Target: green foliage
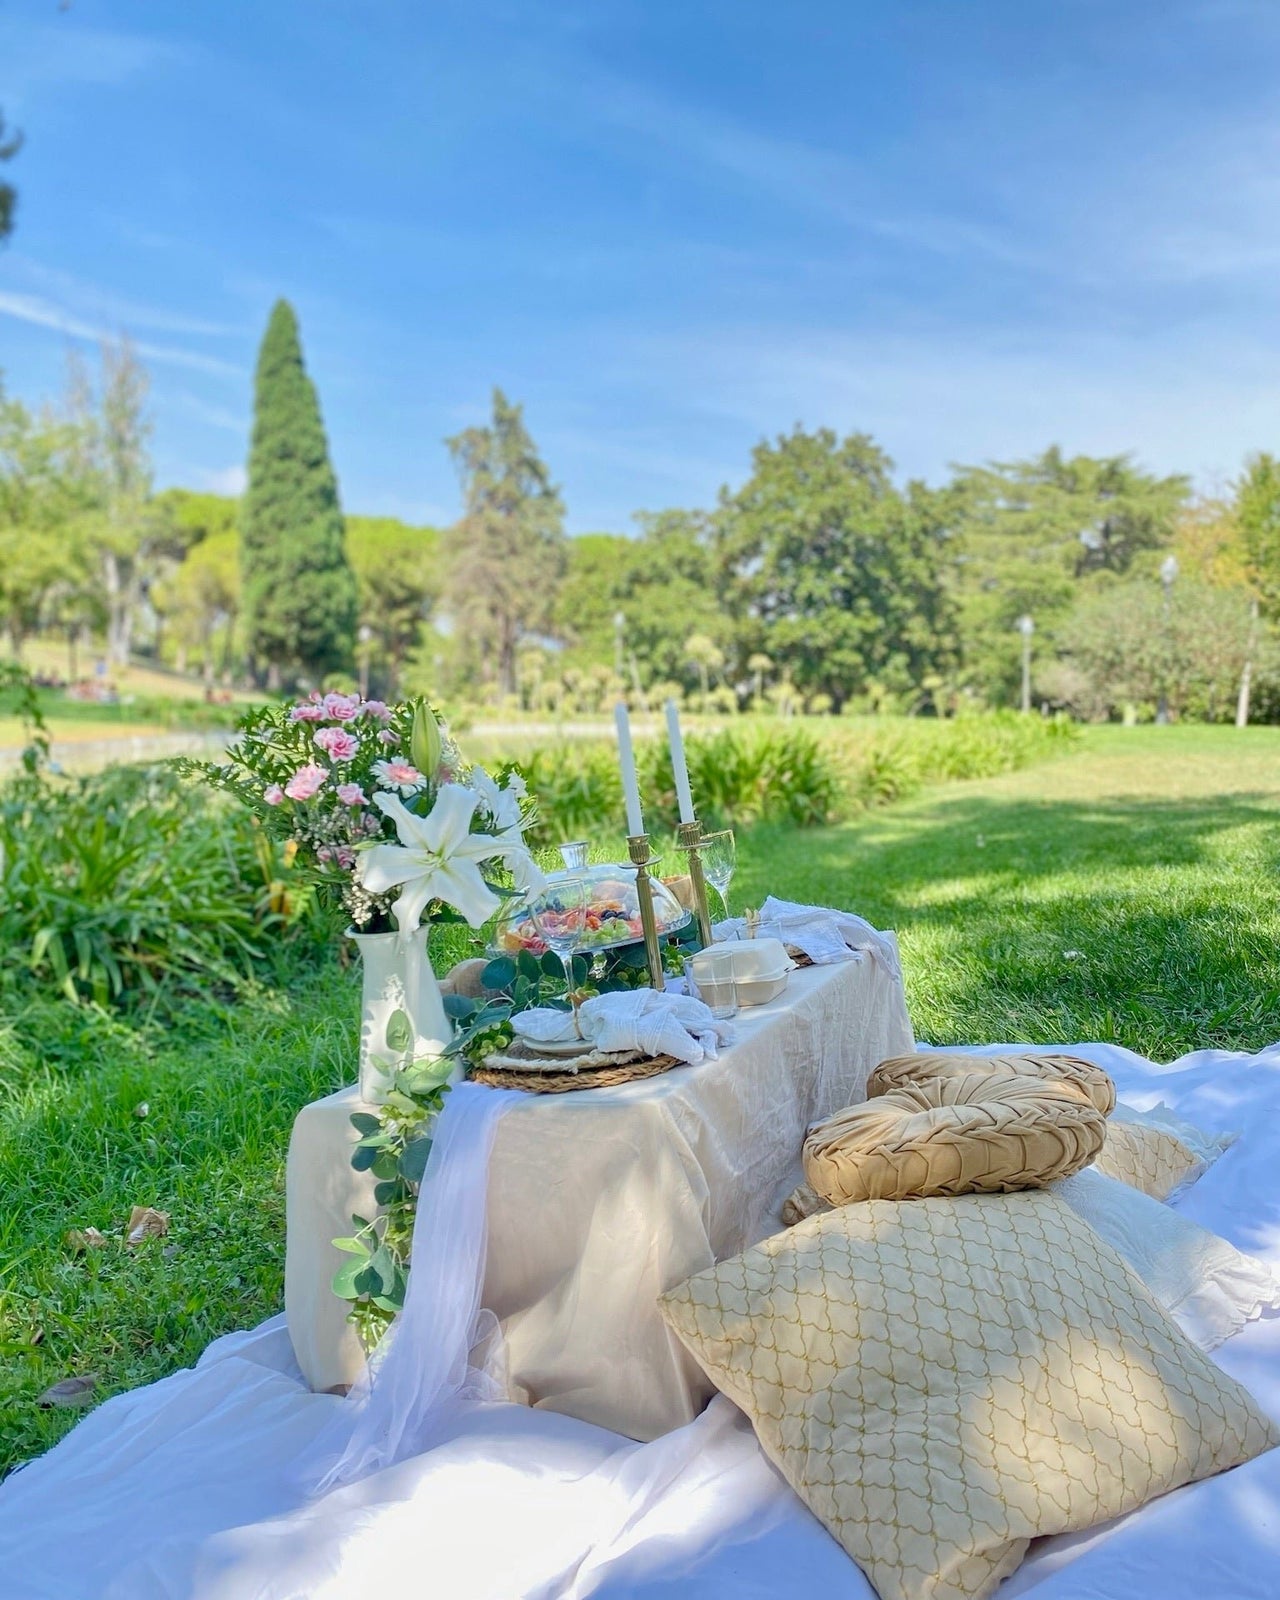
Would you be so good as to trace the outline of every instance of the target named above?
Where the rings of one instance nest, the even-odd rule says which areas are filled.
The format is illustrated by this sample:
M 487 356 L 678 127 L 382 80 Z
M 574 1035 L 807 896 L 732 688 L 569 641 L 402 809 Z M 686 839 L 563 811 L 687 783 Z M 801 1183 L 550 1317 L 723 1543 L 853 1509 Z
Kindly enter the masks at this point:
M 685 740 L 692 789 L 705 823 L 741 825 L 772 821 L 807 828 L 846 818 L 867 807 L 890 803 L 933 783 L 989 776 L 1046 759 L 1069 746 L 1078 733 L 1068 721 L 1001 712 L 948 719 L 926 718 L 842 719 L 838 722 L 748 721 Z M 583 742 L 532 749 L 508 765 L 520 768 L 540 806 L 533 842 L 543 845 L 614 831 L 610 820 L 622 817 L 622 801 L 616 749 L 612 745 Z M 653 833 L 675 826 L 678 811 L 666 741 L 648 741 L 638 745 L 637 758 L 646 819 Z
M 1036 684 L 1084 718 L 1102 721 L 1127 707 L 1148 717 L 1163 693 L 1173 714 L 1210 722 L 1233 717 L 1241 675 L 1247 656 L 1254 654 L 1254 684 L 1264 693 L 1275 680 L 1279 663 L 1271 634 L 1258 637 L 1250 617 L 1250 597 L 1243 589 L 1214 587 L 1182 578 L 1173 586 L 1167 600 L 1156 583 L 1146 580 L 1112 586 L 1080 602 L 1072 611 L 1062 659 L 1039 675 Z
M 22 722 L 27 741 L 21 756 L 21 766 L 28 777 L 34 779 L 48 760 L 49 738 L 40 696 L 29 674 L 17 663 L 0 661 L 0 712 L 15 709 Z
M 1268 611 L 1274 615 L 1280 607 L 1280 460 L 1266 452 L 1251 457 L 1237 489 L 1238 524 L 1247 555 L 1253 580 Z
M 182 783 L 170 767 L 120 767 L 83 779 L 62 781 L 33 776 L 12 780 L 0 792 L 0 941 L 9 956 L 8 978 L 23 992 L 45 992 L 100 1005 L 141 999 L 170 1001 L 187 992 L 221 992 L 244 983 L 262 950 L 265 927 L 279 918 L 266 913 L 251 834 L 228 809 Z
M 514 695 L 517 684 L 517 653 L 523 638 L 548 626 L 564 562 L 563 503 L 523 421 L 522 407 L 509 403 L 500 389 L 494 389 L 491 425 L 467 429 L 447 442 L 463 482 L 465 514 L 453 533 L 449 585 L 450 600 L 480 680 L 495 685 L 500 694 Z
M 1024 612 L 1035 618 L 1037 651 L 1044 656 L 1066 638 L 1065 616 L 1075 599 L 1153 563 L 1154 553 L 1169 544 L 1190 489 L 1185 476 L 1158 477 L 1140 470 L 1128 456 L 1067 458 L 1055 447 L 1030 460 L 962 469 L 947 494 L 947 518 L 953 533 L 952 570 L 959 607 L 966 679 L 990 702 L 1012 704 L 1016 698 L 1021 650 L 1015 623 Z
M 281 676 L 303 676 L 317 684 L 329 673 L 350 668 L 354 653 L 357 611 L 356 581 L 345 552 L 343 518 L 315 388 L 305 369 L 296 316 L 284 300 L 275 303 L 260 350 L 255 381 L 255 414 L 241 527 L 241 560 L 248 647 L 252 659 Z
M 0 179 L 0 243 L 11 235 L 18 196 L 13 185 Z M 5 118 L 0 113 L 0 163 L 10 161 L 18 152 L 22 143 L 21 134 L 15 133 L 5 138 Z
M 411 526 L 394 518 L 349 517 L 346 522 L 346 548 L 359 588 L 360 652 L 368 651 L 372 685 L 388 700 L 400 694 L 403 663 L 420 642 L 424 623 L 430 619 L 443 587 L 443 570 L 439 534 L 432 528 Z M 367 645 L 363 636 L 368 629 Z
M 737 643 L 743 659 L 760 652 L 771 658 L 802 694 L 823 693 L 837 709 L 874 680 L 896 689 L 920 686 L 928 675 L 950 670 L 958 654 L 951 604 L 941 578 L 946 536 L 941 501 L 918 484 L 901 493 L 891 482 L 891 461 L 865 434 L 840 439 L 828 429 L 810 435 L 798 430 L 754 449 L 752 477 L 735 494 L 724 494 L 716 520 L 723 603 L 738 620 Z

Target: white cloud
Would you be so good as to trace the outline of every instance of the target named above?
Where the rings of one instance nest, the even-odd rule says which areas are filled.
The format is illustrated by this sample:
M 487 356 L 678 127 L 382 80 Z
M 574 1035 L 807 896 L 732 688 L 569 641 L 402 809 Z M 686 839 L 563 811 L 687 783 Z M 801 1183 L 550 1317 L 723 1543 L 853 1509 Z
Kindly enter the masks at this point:
M 104 324 L 87 321 L 40 296 L 0 291 L 0 314 L 28 324 L 49 329 L 73 339 L 96 342 L 117 336 L 120 330 Z M 140 355 L 158 364 L 179 367 L 215 376 L 243 377 L 241 369 L 229 361 L 182 348 L 135 340 L 134 347 Z
M 29 102 L 38 99 L 42 91 L 72 86 L 121 87 L 156 69 L 171 66 L 186 54 L 181 45 L 139 34 L 81 26 L 73 17 L 57 24 L 27 25 L 11 18 L 0 24 L 0 101 L 17 113 Z

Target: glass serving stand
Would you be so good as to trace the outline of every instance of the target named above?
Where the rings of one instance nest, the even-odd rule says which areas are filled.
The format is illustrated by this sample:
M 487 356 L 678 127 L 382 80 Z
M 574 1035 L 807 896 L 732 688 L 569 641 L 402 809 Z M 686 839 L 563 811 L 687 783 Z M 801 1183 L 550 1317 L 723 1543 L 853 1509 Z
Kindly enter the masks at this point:
M 642 940 L 643 930 L 635 885 L 636 871 L 630 865 L 610 864 L 572 869 L 547 875 L 547 883 L 553 897 L 557 881 L 584 879 L 589 887 L 585 930 L 575 953 L 586 957 Z M 506 914 L 498 923 L 493 947 L 498 953 L 514 955 L 524 948 L 539 956 L 546 949 L 538 934 L 526 900 L 512 901 Z M 692 914 L 668 887 L 656 878 L 651 878 L 655 915 L 659 937 L 678 932 L 689 924 Z

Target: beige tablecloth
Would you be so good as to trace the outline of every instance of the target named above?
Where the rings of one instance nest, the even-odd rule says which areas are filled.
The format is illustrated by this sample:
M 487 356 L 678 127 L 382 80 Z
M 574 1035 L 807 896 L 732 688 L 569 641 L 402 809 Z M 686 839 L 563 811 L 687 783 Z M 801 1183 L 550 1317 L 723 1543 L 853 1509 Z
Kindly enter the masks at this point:
M 859 960 L 795 972 L 783 997 L 737 1017 L 738 1041 L 717 1060 L 614 1089 L 525 1098 L 499 1124 L 489 1178 L 489 1247 L 483 1302 L 503 1325 L 512 1396 L 646 1441 L 685 1423 L 704 1408 L 713 1388 L 663 1325 L 655 1306 L 660 1292 L 779 1229 L 778 1208 L 798 1176 L 800 1146 L 807 1124 L 864 1096 L 868 1070 L 885 1057 L 911 1049 L 913 1040 L 901 986 L 865 955 Z M 350 1113 L 361 1105 L 352 1088 L 305 1107 L 295 1125 L 288 1160 L 286 1302 L 289 1329 L 301 1369 L 316 1390 L 354 1381 L 364 1358 L 329 1282 L 344 1259 L 329 1241 L 351 1231 L 350 1214 L 373 1215 L 372 1178 L 350 1168 Z

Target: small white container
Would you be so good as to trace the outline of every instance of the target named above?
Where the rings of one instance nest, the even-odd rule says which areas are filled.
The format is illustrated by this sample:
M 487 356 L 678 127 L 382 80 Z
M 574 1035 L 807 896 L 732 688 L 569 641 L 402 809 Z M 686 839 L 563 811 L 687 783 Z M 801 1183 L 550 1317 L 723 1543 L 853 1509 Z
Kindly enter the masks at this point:
M 789 972 L 794 965 L 780 940 L 773 939 L 724 942 L 691 957 L 689 963 L 694 980 L 701 991 L 727 989 L 730 985 L 713 981 L 721 974 L 713 969 L 728 958 L 732 975 L 732 988 L 739 1006 L 752 1006 L 766 1003 L 785 991 Z

